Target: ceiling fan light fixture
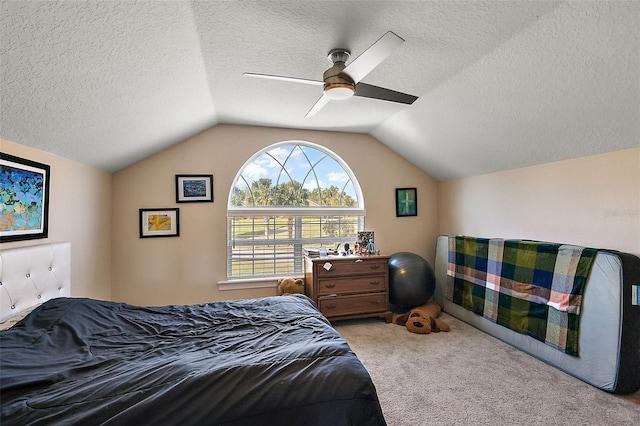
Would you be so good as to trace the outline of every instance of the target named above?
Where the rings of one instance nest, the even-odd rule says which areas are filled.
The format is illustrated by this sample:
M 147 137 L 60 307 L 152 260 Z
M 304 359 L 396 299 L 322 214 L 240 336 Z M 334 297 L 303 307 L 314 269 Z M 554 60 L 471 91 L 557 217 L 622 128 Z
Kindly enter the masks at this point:
M 322 81 L 302 78 L 252 73 L 244 73 L 245 76 L 266 78 L 270 79 L 317 85 L 323 85 L 323 94 L 307 113 L 305 117 L 311 117 L 324 107 L 332 100 L 346 100 L 354 96 L 381 100 L 411 105 L 418 98 L 415 96 L 364 83 L 360 81 L 391 54 L 395 49 L 405 41 L 392 31 L 388 31 L 347 66 L 346 63 L 350 57 L 350 52 L 345 49 L 332 49 L 326 59 L 333 64 L 330 68 L 324 71 Z
M 355 90 L 354 85 L 350 84 L 344 84 L 338 83 L 327 86 L 324 91 L 325 95 L 329 97 L 332 100 L 345 100 L 351 97 L 355 94 Z

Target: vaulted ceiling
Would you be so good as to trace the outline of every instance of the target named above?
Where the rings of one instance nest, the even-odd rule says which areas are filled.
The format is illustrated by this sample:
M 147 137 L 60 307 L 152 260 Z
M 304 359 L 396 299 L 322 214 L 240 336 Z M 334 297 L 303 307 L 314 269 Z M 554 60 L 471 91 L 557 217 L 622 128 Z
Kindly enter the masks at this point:
M 0 11 L 0 137 L 113 172 L 214 125 L 224 123 L 369 133 L 440 181 L 640 146 L 640 2 L 628 1 L 261 1 L 28 1 L 2 0 Z M 347 48 L 355 58 L 390 29 L 406 41 L 362 81 L 420 97 L 412 106 L 360 97 L 330 103 L 312 118 L 304 116 L 321 95 L 322 87 L 243 77 L 245 71 L 320 80 L 328 67 L 327 54 L 333 48 Z

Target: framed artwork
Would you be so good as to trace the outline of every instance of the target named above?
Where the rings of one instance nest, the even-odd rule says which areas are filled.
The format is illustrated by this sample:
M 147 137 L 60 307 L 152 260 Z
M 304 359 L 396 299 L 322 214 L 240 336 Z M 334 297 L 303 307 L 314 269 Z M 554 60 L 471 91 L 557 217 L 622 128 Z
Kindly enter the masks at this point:
M 176 203 L 199 202 L 213 202 L 213 175 L 176 175 Z
M 417 193 L 416 188 L 396 188 L 396 217 L 413 216 L 417 216 Z
M 49 190 L 50 182 L 50 166 L 4 153 L 0 153 L 0 243 L 24 240 L 48 238 L 48 231 Z
M 179 237 L 179 208 L 163 208 L 161 209 L 139 209 L 140 238 L 163 237 Z

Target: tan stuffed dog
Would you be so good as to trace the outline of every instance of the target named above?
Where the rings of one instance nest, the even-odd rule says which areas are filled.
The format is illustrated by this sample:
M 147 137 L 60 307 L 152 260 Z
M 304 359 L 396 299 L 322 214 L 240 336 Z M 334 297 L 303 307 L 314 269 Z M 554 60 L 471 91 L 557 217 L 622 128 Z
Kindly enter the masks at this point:
M 420 334 L 427 334 L 431 332 L 449 331 L 449 327 L 447 323 L 437 318 L 442 311 L 443 305 L 441 302 L 432 301 L 412 309 L 408 312 L 397 317 L 394 322 L 399 325 L 404 325 L 409 331 Z
M 304 289 L 303 285 L 304 281 L 302 279 L 284 278 L 279 280 L 278 279 L 278 284 L 277 289 L 279 295 L 287 295 L 299 293 L 302 294 L 304 293 Z

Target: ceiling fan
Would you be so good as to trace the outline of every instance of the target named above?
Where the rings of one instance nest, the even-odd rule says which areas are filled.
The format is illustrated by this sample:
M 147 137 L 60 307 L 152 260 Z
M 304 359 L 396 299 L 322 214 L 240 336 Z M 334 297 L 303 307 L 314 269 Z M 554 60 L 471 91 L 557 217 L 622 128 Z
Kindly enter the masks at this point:
M 245 76 L 324 86 L 322 95 L 309 111 L 305 117 L 313 116 L 331 100 L 343 100 L 355 96 L 365 97 L 406 104 L 411 104 L 419 97 L 372 85 L 360 81 L 392 53 L 394 49 L 400 46 L 405 41 L 390 30 L 379 39 L 359 56 L 346 66 L 351 53 L 345 49 L 334 49 L 330 51 L 327 58 L 334 65 L 324 72 L 323 81 L 292 77 L 254 73 L 244 73 Z

